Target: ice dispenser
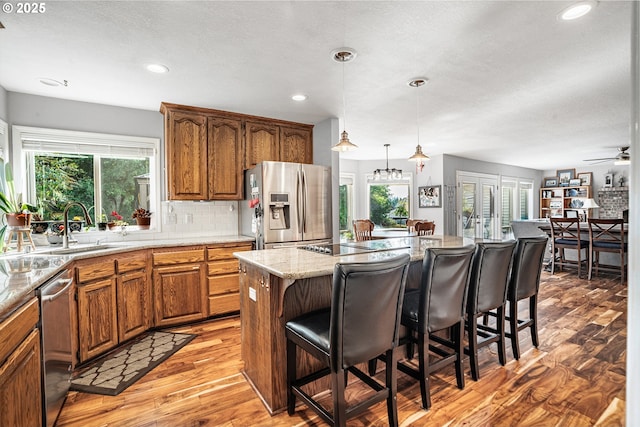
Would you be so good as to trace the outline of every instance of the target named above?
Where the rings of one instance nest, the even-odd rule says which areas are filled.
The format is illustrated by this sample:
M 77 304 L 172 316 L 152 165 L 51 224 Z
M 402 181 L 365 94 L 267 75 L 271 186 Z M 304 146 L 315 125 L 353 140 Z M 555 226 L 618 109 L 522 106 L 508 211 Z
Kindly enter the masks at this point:
M 290 214 L 289 195 L 286 193 L 273 193 L 270 195 L 269 210 L 269 230 L 282 230 L 290 228 Z

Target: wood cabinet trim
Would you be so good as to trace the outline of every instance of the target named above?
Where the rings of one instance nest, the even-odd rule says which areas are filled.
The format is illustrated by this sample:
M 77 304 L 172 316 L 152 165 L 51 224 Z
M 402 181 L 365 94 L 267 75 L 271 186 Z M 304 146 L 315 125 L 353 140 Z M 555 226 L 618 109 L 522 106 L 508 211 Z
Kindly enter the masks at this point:
M 170 112 L 174 112 L 178 111 L 188 113 L 196 113 L 229 118 L 239 120 L 260 122 L 276 124 L 281 126 L 306 127 L 313 130 L 314 125 L 289 121 L 278 119 L 259 116 L 255 116 L 246 114 L 207 108 L 183 105 L 165 102 L 161 102 L 160 112 L 164 115 Z

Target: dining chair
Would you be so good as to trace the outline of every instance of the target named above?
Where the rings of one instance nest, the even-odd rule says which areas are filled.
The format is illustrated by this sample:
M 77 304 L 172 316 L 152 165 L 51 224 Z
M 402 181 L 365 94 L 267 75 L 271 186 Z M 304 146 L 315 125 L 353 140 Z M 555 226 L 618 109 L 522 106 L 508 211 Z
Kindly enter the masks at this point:
M 339 263 L 334 266 L 331 308 L 302 315 L 287 322 L 285 328 L 287 343 L 287 408 L 289 415 L 294 414 L 296 397 L 303 401 L 308 407 L 317 412 L 324 421 L 335 426 L 345 426 L 347 419 L 356 416 L 373 404 L 386 400 L 389 426 L 398 426 L 396 393 L 397 387 L 396 349 L 399 342 L 400 317 L 410 258 L 408 254 L 375 262 L 361 263 Z M 333 405 L 333 414 L 305 392 L 303 386 L 326 376 L 330 376 Z M 352 373 L 365 384 L 374 390 L 374 394 L 368 393 L 360 402 L 348 405 L 345 398 L 345 391 L 348 381 L 348 372 Z M 381 355 L 385 354 L 386 370 L 384 385 L 355 366 Z M 317 371 L 297 379 L 297 351 L 298 347 L 319 361 L 323 367 Z
M 464 351 L 463 335 L 470 267 L 471 260 L 474 252 L 474 246 L 461 248 L 427 248 L 423 260 L 421 281 L 419 289 L 405 292 L 402 310 L 401 324 L 407 328 L 407 335 L 400 339 L 400 345 L 418 345 L 418 369 L 403 361 L 398 361 L 398 369 L 418 380 L 420 384 L 422 407 L 428 410 L 431 406 L 429 383 L 429 374 L 451 364 L 455 364 L 457 387 L 464 389 L 463 361 Z M 451 329 L 449 339 L 435 334 L 436 332 Z M 435 362 L 430 362 L 430 354 L 437 358 Z
M 473 380 L 477 381 L 480 376 L 478 358 L 478 349 L 497 342 L 499 363 L 504 366 L 506 362 L 505 339 L 505 310 L 507 299 L 507 287 L 513 253 L 516 245 L 516 240 L 507 242 L 477 242 L 472 262 L 465 322 L 468 340 L 468 347 L 465 347 L 465 353 L 469 354 L 471 375 Z M 496 322 L 495 327 L 482 323 L 478 324 L 478 318 L 492 311 L 496 310 Z
M 415 228 L 415 224 L 419 222 L 425 222 L 428 220 L 414 219 L 409 219 L 406 221 L 407 231 L 410 233 L 412 233 L 416 231 Z
M 543 237 L 518 238 L 513 256 L 507 294 L 507 299 L 509 307 L 509 313 L 506 319 L 510 327 L 505 336 L 511 340 L 514 358 L 518 361 L 520 354 L 518 332 L 529 327 L 533 345 L 537 348 L 539 345 L 537 311 L 537 299 L 545 249 L 547 244 L 547 238 Z M 529 302 L 529 318 L 519 319 L 518 302 L 527 298 Z
M 426 221 L 424 222 L 420 221 L 415 224 L 415 230 L 418 236 L 422 236 L 433 235 L 435 231 L 435 222 L 431 221 Z
M 374 224 L 371 220 L 367 219 L 361 220 L 354 220 L 353 222 L 354 234 L 356 241 L 363 241 L 372 239 L 372 233 L 374 228 Z
M 580 227 L 580 223 L 578 218 L 550 218 L 552 251 L 551 274 L 555 274 L 555 269 L 557 265 L 562 269 L 566 266 L 577 267 L 577 273 L 580 278 L 581 272 L 582 263 L 588 260 L 589 241 L 582 238 Z M 577 251 L 577 261 L 567 259 L 565 255 L 566 248 Z M 582 254 L 583 249 L 585 251 L 584 258 Z
M 588 280 L 592 280 L 593 269 L 598 276 L 599 270 L 615 272 L 619 272 L 622 285 L 625 281 L 626 255 L 628 248 L 628 244 L 625 240 L 624 219 L 596 219 L 588 218 L 590 248 L 589 246 L 589 265 Z M 600 264 L 600 252 L 606 252 L 618 254 L 620 266 Z

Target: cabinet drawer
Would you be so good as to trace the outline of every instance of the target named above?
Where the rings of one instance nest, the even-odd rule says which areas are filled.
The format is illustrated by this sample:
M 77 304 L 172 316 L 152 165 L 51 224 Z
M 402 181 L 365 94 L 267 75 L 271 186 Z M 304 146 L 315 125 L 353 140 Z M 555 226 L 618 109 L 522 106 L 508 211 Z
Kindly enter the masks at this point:
M 153 262 L 154 266 L 161 265 L 173 265 L 185 263 L 190 263 L 203 262 L 205 258 L 205 251 L 203 247 L 202 249 L 166 252 L 153 253 Z
M 229 295 L 213 296 L 209 297 L 209 316 L 213 316 L 233 312 L 237 312 L 240 308 L 240 304 L 239 293 L 227 294 Z
M 0 324 L 0 363 L 5 360 L 8 355 L 16 348 L 35 327 L 39 319 L 39 307 L 37 298 L 33 298 L 16 310 L 17 311 Z
M 114 260 L 110 259 L 104 261 L 96 260 L 91 264 L 76 267 L 77 273 L 77 281 L 79 285 L 93 280 L 110 277 L 115 274 L 115 265 Z
M 144 269 L 147 268 L 147 258 L 145 254 L 140 254 L 138 255 L 133 255 L 129 257 L 121 259 L 116 259 L 116 267 L 118 273 L 123 273 L 131 271 Z
M 221 275 L 208 278 L 208 295 L 218 295 L 230 293 L 239 291 L 239 275 L 236 273 L 234 274 Z
M 207 250 L 207 260 L 211 261 L 216 260 L 230 259 L 234 259 L 233 252 L 248 251 L 252 250 L 251 244 L 247 245 L 243 245 L 227 247 L 209 247 Z
M 238 260 L 234 259 L 234 260 L 211 262 L 207 263 L 207 274 L 211 276 L 212 275 L 222 274 L 227 273 L 238 273 Z

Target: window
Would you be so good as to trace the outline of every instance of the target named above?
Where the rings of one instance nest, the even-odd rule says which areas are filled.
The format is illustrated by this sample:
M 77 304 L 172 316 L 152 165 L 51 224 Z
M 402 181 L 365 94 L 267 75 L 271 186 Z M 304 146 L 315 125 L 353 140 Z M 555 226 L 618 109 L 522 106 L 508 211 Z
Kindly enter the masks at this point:
M 529 180 L 525 180 L 516 178 L 502 177 L 502 210 L 501 225 L 503 238 L 513 238 L 513 234 L 510 223 L 514 220 L 526 220 L 532 218 L 533 206 L 533 182 Z
M 159 161 L 157 154 L 159 150 L 159 139 L 33 128 L 14 126 L 14 146 L 17 150 L 14 160 L 24 171 L 25 182 L 21 184 L 26 190 L 27 200 L 36 201 L 45 220 L 59 220 L 67 203 L 71 201 L 81 202 L 88 208 L 93 220 L 100 219 L 101 214 L 110 215 L 114 211 L 121 215 L 125 221 L 132 223 L 131 213 L 139 206 L 152 211 L 159 211 L 158 181 Z M 71 217 L 76 215 L 75 207 L 71 212 Z
M 341 235 L 350 233 L 352 228 L 351 226 L 353 219 L 353 209 L 354 187 L 353 183 L 355 177 L 351 174 L 340 174 L 339 197 L 339 230 Z
M 379 228 L 405 228 L 407 220 L 411 211 L 410 200 L 410 182 L 408 178 L 400 180 L 384 181 L 368 179 L 369 209 L 369 219 Z

